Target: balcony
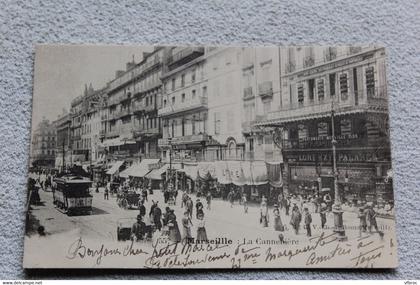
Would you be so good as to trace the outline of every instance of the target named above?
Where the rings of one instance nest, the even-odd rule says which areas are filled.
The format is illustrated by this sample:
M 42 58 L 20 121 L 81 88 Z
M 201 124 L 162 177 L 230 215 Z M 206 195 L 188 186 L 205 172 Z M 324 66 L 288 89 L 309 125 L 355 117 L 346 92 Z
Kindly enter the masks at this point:
M 108 117 L 110 121 L 111 121 L 115 120 L 119 118 L 119 112 L 117 111 L 113 111 L 115 112 L 109 113 Z
M 165 116 L 174 115 L 178 113 L 183 112 L 207 108 L 207 101 L 208 101 L 206 97 L 197 97 L 194 99 L 185 101 L 180 103 L 176 103 L 173 105 L 168 106 L 164 107 L 159 110 L 158 111 L 158 115 L 161 116 Z
M 131 115 L 131 110 L 128 108 L 124 109 L 123 109 L 117 112 L 116 114 L 117 118 L 119 118 Z
M 119 130 L 117 129 L 115 130 L 113 130 L 107 131 L 105 137 L 107 138 L 111 138 L 119 136 Z
M 170 138 L 162 138 L 158 140 L 158 146 L 161 147 L 167 147 L 180 145 L 191 144 L 195 144 L 205 142 L 209 140 L 209 136 L 206 134 L 196 134 L 194 135 L 181 136 Z
M 252 87 L 251 86 L 249 87 L 244 88 L 243 99 L 245 100 L 252 99 L 256 96 L 254 96 Z
M 131 96 L 133 94 L 130 92 L 128 92 L 119 97 L 120 102 L 122 103 L 126 101 L 131 100 Z
M 168 66 L 170 66 L 177 65 L 177 66 L 181 65 L 198 57 L 204 54 L 204 47 L 187 47 L 169 57 L 168 56 L 167 62 Z
M 134 138 L 138 138 L 142 136 L 151 136 L 160 134 L 159 128 L 151 128 L 147 129 L 142 127 L 137 126 L 139 127 L 135 127 L 135 128 L 133 131 L 133 136 Z
M 100 130 L 99 135 L 100 138 L 104 138 L 106 133 L 106 131 L 104 130 Z
M 274 96 L 273 95 L 273 92 L 272 81 L 266 81 L 258 85 L 259 96 L 263 98 L 270 97 Z
M 73 135 L 72 138 L 73 141 L 76 141 L 81 139 L 81 135 L 77 134 L 78 135 Z
M 105 114 L 106 115 L 101 115 L 101 119 L 102 121 L 106 121 L 108 118 L 109 117 Z

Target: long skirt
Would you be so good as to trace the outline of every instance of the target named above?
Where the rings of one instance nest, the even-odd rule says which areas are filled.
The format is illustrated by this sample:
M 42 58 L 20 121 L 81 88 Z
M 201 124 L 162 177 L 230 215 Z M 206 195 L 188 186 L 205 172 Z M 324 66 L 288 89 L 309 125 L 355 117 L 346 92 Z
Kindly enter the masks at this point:
M 189 227 L 185 227 L 184 225 L 183 230 L 183 232 L 184 240 L 189 239 L 193 238 L 192 237 L 191 232 L 191 228 Z
M 205 241 L 209 240 L 207 238 L 206 230 L 205 227 L 198 227 L 197 232 L 197 236 L 196 240 L 199 241 Z
M 174 225 L 174 226 L 169 227 L 169 240 L 171 240 L 173 242 L 180 242 L 181 240 L 181 235 L 179 230 L 178 225 Z
M 282 223 L 281 218 L 278 216 L 277 215 L 274 219 L 274 227 L 275 231 L 284 231 L 284 227 Z

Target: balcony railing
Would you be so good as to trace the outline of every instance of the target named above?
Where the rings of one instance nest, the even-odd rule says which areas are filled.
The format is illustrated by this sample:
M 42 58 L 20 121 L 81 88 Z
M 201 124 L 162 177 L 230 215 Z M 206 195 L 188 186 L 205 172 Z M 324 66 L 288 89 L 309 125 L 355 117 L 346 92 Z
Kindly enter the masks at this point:
M 132 99 L 131 98 L 132 93 L 130 92 L 128 92 L 124 94 L 119 97 L 121 103 L 122 102 Z
M 167 64 L 170 65 L 183 61 L 191 60 L 195 58 L 204 54 L 204 47 L 187 47 L 178 52 L 167 59 Z
M 105 137 L 106 131 L 104 130 L 100 130 L 99 135 L 101 138 Z
M 117 112 L 116 116 L 118 117 L 116 118 L 120 118 L 126 116 L 131 115 L 131 110 L 128 108 L 124 109 L 123 109 Z
M 195 143 L 200 143 L 209 140 L 209 136 L 206 134 L 195 134 L 193 135 L 181 136 L 170 138 L 162 138 L 158 140 L 158 146 L 161 147 L 167 147 L 179 145 Z
M 159 116 L 165 116 L 187 111 L 194 110 L 194 109 L 207 108 L 207 101 L 208 101 L 206 97 L 196 97 L 195 99 L 189 100 L 172 105 L 161 108 L 158 112 Z
M 249 87 L 244 88 L 243 100 L 244 99 L 250 99 L 254 98 L 253 91 L 252 87 L 251 86 Z
M 134 127 L 133 133 L 133 137 L 136 138 L 146 135 L 156 135 L 160 133 L 159 128 L 149 128 L 149 129 L 137 126 L 138 127 Z
M 118 129 L 114 130 L 111 130 L 106 132 L 106 138 L 116 137 L 119 136 L 119 132 L 120 133 Z
M 258 85 L 259 96 L 264 97 L 270 97 L 274 94 L 273 93 L 272 81 L 266 81 Z

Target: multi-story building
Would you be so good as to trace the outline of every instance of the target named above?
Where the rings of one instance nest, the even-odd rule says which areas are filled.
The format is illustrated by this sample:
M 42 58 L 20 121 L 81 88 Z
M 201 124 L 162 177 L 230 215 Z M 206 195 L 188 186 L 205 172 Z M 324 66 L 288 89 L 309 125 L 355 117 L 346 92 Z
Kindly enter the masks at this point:
M 162 108 L 157 112 L 162 121 L 162 133 L 163 138 L 159 140 L 159 146 L 162 150 L 162 158 L 169 160 L 169 151 L 170 146 L 174 150 L 172 154 L 175 159 L 198 160 L 205 160 L 205 147 L 210 141 L 207 128 L 208 114 L 208 94 L 207 79 L 204 75 L 205 61 L 205 51 L 203 47 L 167 47 L 166 51 L 162 76 L 161 78 L 163 83 Z
M 71 166 L 72 156 L 71 145 L 72 147 L 71 138 L 71 118 L 69 113 L 64 110 L 63 113 L 53 123 L 56 129 L 56 140 L 55 163 L 55 167 L 62 171 L 63 168 Z
M 136 67 L 135 72 L 135 77 L 133 83 L 133 89 L 134 91 L 132 103 L 133 119 L 133 131 L 134 137 L 138 144 L 141 158 L 160 158 L 160 151 L 158 145 L 158 139 L 161 138 L 161 123 L 157 110 L 161 108 L 162 100 L 162 83 L 160 78 L 162 74 L 162 70 L 165 51 L 164 47 L 155 47 L 152 52 L 144 54 L 143 59 Z
M 388 99 L 386 87 L 385 53 L 383 48 L 369 47 L 292 47 L 281 49 L 281 85 L 280 102 L 272 112 L 268 113 L 266 120 L 255 125 L 269 129 L 275 128 L 275 137 L 282 150 L 284 157 L 284 170 L 283 175 L 286 191 L 313 194 L 323 188 L 334 189 L 334 175 L 337 175 L 338 185 L 344 195 L 352 199 L 372 199 L 392 194 L 391 185 L 386 183 L 384 178 L 391 167 L 389 138 L 388 133 Z M 333 172 L 333 157 L 332 146 L 334 142 L 336 146 L 336 158 L 338 174 Z
M 112 156 L 111 160 L 137 160 L 145 158 L 154 158 L 159 157 L 159 151 L 157 142 L 161 135 L 161 131 L 160 120 L 158 116 L 158 110 L 161 105 L 161 94 L 162 86 L 160 78 L 165 49 L 161 47 L 155 47 L 152 52 L 143 53 L 143 58 L 141 62 L 137 63 L 133 61 L 128 63 L 125 71 L 117 71 L 116 78 L 108 84 L 107 112 L 102 115 L 107 119 L 102 125 L 102 129 L 105 137 L 104 144 L 109 150 L 108 155 Z
M 56 130 L 54 125 L 44 118 L 38 125 L 33 132 L 32 142 L 31 157 L 31 164 L 33 167 L 50 168 L 54 168 L 55 164 L 56 138 Z
M 95 90 L 90 83 L 89 87 L 85 86 L 84 94 L 74 99 L 71 104 L 71 120 L 72 146 L 72 164 L 76 163 L 79 164 L 90 164 L 96 160 L 99 156 L 98 150 L 101 126 L 101 114 L 100 110 L 101 106 L 101 99 L 106 93 L 106 89 Z
M 241 83 L 242 69 L 242 61 L 243 48 L 221 47 L 207 47 L 205 56 L 206 60 L 204 64 L 204 75 L 206 79 L 206 83 L 208 107 L 208 120 L 207 133 L 211 138 L 206 147 L 205 155 L 206 160 L 240 160 L 244 159 L 244 137 L 241 130 L 243 112 Z
M 278 162 L 282 161 L 280 149 L 273 143 L 272 132 L 255 126 L 258 122 L 263 121 L 267 118 L 267 114 L 281 105 L 280 66 L 280 49 L 277 47 L 261 47 L 259 48 L 243 48 L 242 73 L 242 88 L 243 116 L 242 131 L 246 139 L 245 151 L 247 160 L 258 160 Z

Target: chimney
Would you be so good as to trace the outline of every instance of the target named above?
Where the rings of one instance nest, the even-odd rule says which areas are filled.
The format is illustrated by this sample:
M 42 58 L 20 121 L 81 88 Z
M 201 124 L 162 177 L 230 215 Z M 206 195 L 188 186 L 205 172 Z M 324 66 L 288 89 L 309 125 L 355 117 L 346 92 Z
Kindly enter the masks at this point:
M 131 62 L 127 62 L 126 65 L 126 70 L 128 70 L 134 67 L 135 66 L 134 53 L 132 56 L 132 60 Z

